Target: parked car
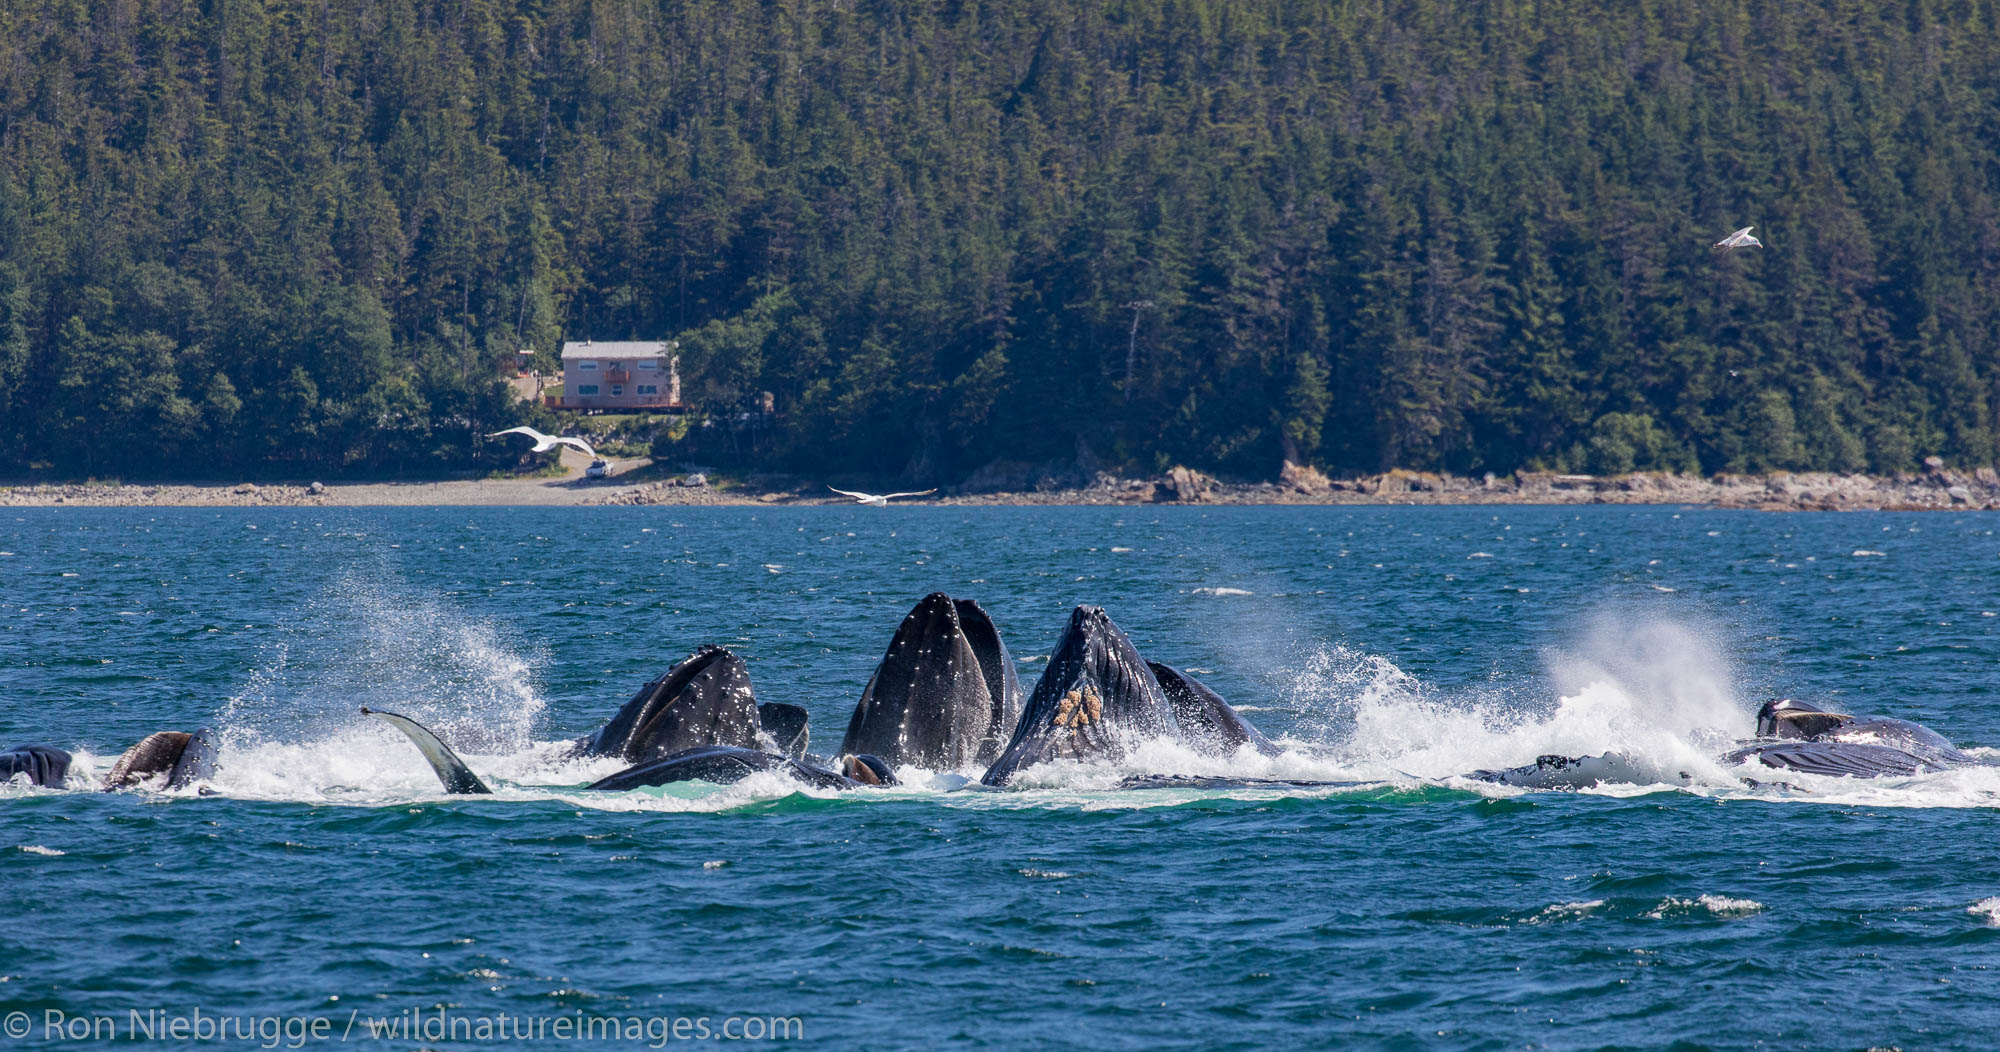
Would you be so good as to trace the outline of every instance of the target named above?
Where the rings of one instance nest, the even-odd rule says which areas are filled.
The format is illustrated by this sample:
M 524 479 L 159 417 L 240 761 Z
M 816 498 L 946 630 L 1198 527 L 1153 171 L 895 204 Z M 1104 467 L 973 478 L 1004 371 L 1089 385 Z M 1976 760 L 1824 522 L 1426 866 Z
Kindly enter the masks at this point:
M 606 478 L 610 473 L 610 465 L 608 461 L 600 458 L 592 461 L 585 471 L 586 478 L 599 479 Z

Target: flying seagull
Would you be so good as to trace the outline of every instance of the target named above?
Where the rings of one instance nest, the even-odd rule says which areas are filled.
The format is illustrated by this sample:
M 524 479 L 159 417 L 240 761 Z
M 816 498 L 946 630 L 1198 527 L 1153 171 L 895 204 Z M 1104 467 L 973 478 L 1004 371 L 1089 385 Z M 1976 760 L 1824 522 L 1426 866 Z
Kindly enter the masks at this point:
M 1755 227 L 1746 227 L 1738 230 L 1716 243 L 1714 247 L 1727 250 L 1744 247 L 1763 247 L 1761 242 L 1749 233 Z
M 848 491 L 829 486 L 832 491 L 852 498 L 861 505 L 876 506 L 885 506 L 890 500 L 905 497 L 919 497 L 936 492 L 935 488 L 917 492 L 903 492 L 878 495 L 861 492 Z
M 534 439 L 536 443 L 531 452 L 544 452 L 554 448 L 558 445 L 567 445 L 595 459 L 597 455 L 589 444 L 581 438 L 546 435 L 528 426 L 521 426 L 486 435 L 489 439 L 511 434 L 520 434 Z

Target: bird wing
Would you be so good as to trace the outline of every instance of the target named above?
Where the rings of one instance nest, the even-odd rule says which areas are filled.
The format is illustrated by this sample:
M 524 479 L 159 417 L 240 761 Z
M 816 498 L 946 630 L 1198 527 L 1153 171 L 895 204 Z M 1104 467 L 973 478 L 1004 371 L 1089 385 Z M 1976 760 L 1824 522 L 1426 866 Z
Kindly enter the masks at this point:
M 585 440 L 573 437 L 564 436 L 551 439 L 553 444 L 567 445 L 578 450 L 596 460 L 597 456 L 592 448 Z
M 935 487 L 923 491 L 891 493 L 883 495 L 883 500 L 905 497 L 910 497 L 928 495 L 936 492 Z
M 871 494 L 843 490 L 829 485 L 828 487 L 831 491 L 862 501 L 866 501 L 876 499 L 880 499 Z
M 1754 226 L 1748 226 L 1737 231 L 1731 235 L 1731 239 L 1746 237 L 1754 228 Z
M 511 434 L 521 434 L 538 440 L 544 437 L 532 428 L 525 426 L 519 426 L 486 435 L 489 439 Z

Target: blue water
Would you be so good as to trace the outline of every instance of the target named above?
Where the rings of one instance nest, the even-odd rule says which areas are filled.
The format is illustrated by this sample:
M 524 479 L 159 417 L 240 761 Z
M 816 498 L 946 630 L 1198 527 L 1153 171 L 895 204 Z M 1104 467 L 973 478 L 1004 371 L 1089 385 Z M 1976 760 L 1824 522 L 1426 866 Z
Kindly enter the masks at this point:
M 1751 789 L 1712 764 L 1713 742 L 1747 733 L 1758 701 L 1779 694 L 1920 720 L 1967 746 L 2000 746 L 2000 543 L 1992 514 L 1790 514 L 1644 508 L 913 509 L 452 509 L 30 510 L 0 516 L 0 743 L 43 740 L 77 752 L 80 778 L 150 731 L 217 726 L 228 741 L 214 795 L 0 789 L 0 1013 L 28 1012 L 33 1033 L 0 1046 L 55 1047 L 46 1020 L 113 1016 L 119 1040 L 144 1013 L 329 1020 L 330 1031 L 305 1043 L 384 1047 L 495 1048 L 492 1039 L 369 1041 L 364 1021 L 419 1009 L 458 1018 L 797 1018 L 809 1044 L 873 1048 L 988 1047 L 1993 1047 L 2000 1035 L 2000 770 Z M 908 787 L 833 795 L 768 781 L 589 795 L 576 787 L 616 767 L 552 761 L 550 743 L 591 730 L 638 686 L 705 641 L 745 655 L 761 698 L 806 704 L 818 749 L 831 749 L 902 613 L 933 588 L 983 601 L 1032 684 L 1073 603 L 1103 604 L 1149 657 L 1194 669 L 1291 751 L 1277 760 L 1204 761 L 1163 748 L 1126 769 L 1057 771 L 1020 793 L 951 791 L 979 772 L 904 772 Z M 1553 752 L 1622 750 L 1690 783 L 1531 793 L 1452 777 Z M 491 798 L 446 798 L 408 743 L 356 713 L 366 703 L 432 722 L 499 791 Z M 1293 791 L 1112 791 L 1148 763 L 1354 783 Z M 518 1047 L 646 1047 L 601 1035 Z

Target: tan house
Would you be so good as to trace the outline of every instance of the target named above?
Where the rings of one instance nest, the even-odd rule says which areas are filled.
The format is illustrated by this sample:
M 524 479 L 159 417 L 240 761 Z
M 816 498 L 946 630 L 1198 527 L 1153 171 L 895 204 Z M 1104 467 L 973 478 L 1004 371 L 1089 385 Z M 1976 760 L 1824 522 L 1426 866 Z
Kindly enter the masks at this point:
M 565 342 L 561 354 L 563 369 L 563 394 L 548 398 L 549 406 L 560 409 L 681 409 L 681 386 L 677 368 L 677 341 L 637 341 L 603 342 Z

